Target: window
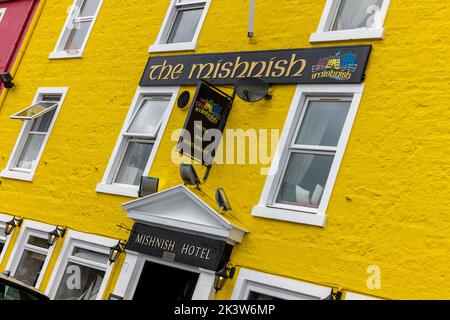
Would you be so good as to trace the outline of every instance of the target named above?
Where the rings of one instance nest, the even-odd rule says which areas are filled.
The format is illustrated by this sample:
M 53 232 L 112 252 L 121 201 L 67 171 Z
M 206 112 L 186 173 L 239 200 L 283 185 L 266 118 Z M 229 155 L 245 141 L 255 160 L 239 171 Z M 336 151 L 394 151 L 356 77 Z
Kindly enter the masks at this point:
M 343 97 L 330 98 L 310 97 L 305 103 L 305 111 L 299 127 L 296 131 L 296 136 L 289 148 L 289 154 L 286 168 L 284 171 L 276 198 L 276 204 L 290 205 L 311 208 L 319 208 L 319 204 L 322 198 L 324 188 L 329 175 L 336 151 L 338 142 L 348 113 L 351 102 L 351 98 Z
M 154 45 L 150 46 L 149 51 L 152 52 L 173 51 L 192 50 L 196 49 L 198 37 L 209 7 L 211 0 L 172 0 L 171 2 L 161 29 L 156 41 Z
M 5 232 L 6 224 L 7 222 L 12 220 L 14 216 L 11 216 L 0 213 L 0 263 L 2 262 L 11 239 L 11 236 L 6 236 Z
M 56 227 L 54 226 L 26 220 L 23 225 L 18 240 L 5 269 L 11 271 L 11 276 L 31 286 L 39 288 L 54 248 L 48 245 L 48 233 Z
M 0 22 L 1 22 L 5 15 L 6 11 L 7 8 L 0 8 Z
M 310 42 L 316 42 L 361 39 L 379 39 L 384 37 L 384 23 L 390 2 L 390 0 L 327 0 L 326 4 L 317 32 L 311 35 Z
M 112 269 L 112 264 L 109 263 L 109 251 L 111 247 L 117 244 L 117 240 L 102 237 L 69 230 L 60 255 L 47 288 L 46 294 L 52 298 L 58 300 L 101 300 Z M 74 286 L 74 274 L 79 278 Z
M 331 288 L 282 277 L 243 268 L 239 271 L 239 275 L 231 297 L 232 300 L 321 300 L 327 298 L 331 292 Z
M 49 58 L 62 58 L 81 57 L 86 44 L 102 4 L 102 0 L 75 0 L 75 1 L 71 9 L 60 37 L 54 50 L 50 55 Z
M 125 122 L 102 181 L 97 187 L 97 191 L 135 197 L 137 197 L 138 187 L 140 182 L 141 176 L 148 174 L 171 111 L 175 102 L 178 88 L 139 88 Z
M 279 155 L 278 160 L 272 162 L 271 169 L 258 205 L 253 208 L 252 215 L 319 226 L 324 226 L 326 218 L 325 214 L 337 174 L 361 97 L 363 85 L 304 85 L 298 87 L 286 121 L 277 151 Z
M 6 168 L 0 174 L 2 177 L 32 181 L 39 161 L 65 96 L 67 92 L 67 88 L 40 88 L 31 106 L 11 116 L 12 119 L 16 119 L 25 120 L 22 129 Z

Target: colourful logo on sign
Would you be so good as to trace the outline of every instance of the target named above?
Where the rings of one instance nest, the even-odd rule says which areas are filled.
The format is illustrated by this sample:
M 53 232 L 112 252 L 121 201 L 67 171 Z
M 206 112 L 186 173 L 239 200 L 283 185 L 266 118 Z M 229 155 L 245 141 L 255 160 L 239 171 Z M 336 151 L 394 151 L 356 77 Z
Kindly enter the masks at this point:
M 221 109 L 220 105 L 212 102 L 208 100 L 201 98 L 196 103 L 196 111 L 206 116 L 211 122 L 216 123 L 220 120 L 221 116 Z
M 351 52 L 344 54 L 340 51 L 335 54 L 335 55 L 320 59 L 312 68 L 312 79 L 317 79 L 328 78 L 342 81 L 351 79 L 352 75 L 356 70 L 358 65 L 356 64 L 357 56 Z

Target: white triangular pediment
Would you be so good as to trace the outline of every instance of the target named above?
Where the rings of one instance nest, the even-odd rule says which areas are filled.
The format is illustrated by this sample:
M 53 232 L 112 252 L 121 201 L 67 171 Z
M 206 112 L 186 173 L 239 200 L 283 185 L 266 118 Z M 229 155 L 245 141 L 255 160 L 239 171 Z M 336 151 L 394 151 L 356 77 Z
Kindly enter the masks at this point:
M 247 231 L 239 227 L 235 226 L 213 209 L 197 196 L 184 186 L 180 185 L 139 199 L 123 204 L 122 208 L 127 211 L 127 216 L 139 223 L 143 223 L 167 228 L 195 234 L 201 234 L 213 238 L 226 240 L 231 243 L 240 242 Z

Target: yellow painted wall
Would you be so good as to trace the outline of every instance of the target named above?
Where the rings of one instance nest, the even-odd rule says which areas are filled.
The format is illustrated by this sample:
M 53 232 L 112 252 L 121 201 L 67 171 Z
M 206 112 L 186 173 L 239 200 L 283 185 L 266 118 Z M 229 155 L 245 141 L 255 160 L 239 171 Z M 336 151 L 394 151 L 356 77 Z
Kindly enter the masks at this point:
M 232 262 L 239 266 L 317 283 L 330 284 L 347 289 L 390 299 L 448 298 L 448 257 L 450 253 L 450 220 L 448 211 L 450 195 L 447 180 L 450 164 L 448 109 L 450 64 L 446 63 L 449 47 L 449 7 L 442 1 L 417 2 L 393 0 L 385 23 L 386 35 L 384 40 L 320 44 L 324 46 L 343 44 L 374 44 L 367 70 L 364 93 L 327 212 L 328 220 L 325 228 L 251 217 L 251 207 L 257 203 L 265 181 L 257 165 L 215 165 L 202 189 L 206 194 L 195 192 L 216 209 L 213 197 L 216 187 L 223 186 L 234 208 L 232 214 L 251 231 L 233 253 Z M 147 47 L 155 41 L 170 1 L 149 1 L 125 0 L 118 7 L 116 1 L 105 0 L 82 59 L 49 60 L 48 55 L 53 49 L 66 18 L 66 9 L 73 0 L 48 0 L 15 79 L 18 86 L 10 92 L 0 113 L 0 169 L 5 167 L 21 127 L 21 122 L 9 120 L 9 115 L 30 104 L 39 86 L 70 87 L 32 183 L 1 178 L 0 193 L 0 211 L 52 224 L 67 225 L 72 229 L 125 239 L 128 235 L 115 226 L 120 223 L 132 224 L 119 205 L 130 198 L 96 193 L 95 188 L 102 177 L 148 58 Z M 293 0 L 289 1 L 257 0 L 255 27 L 256 39 L 250 43 L 246 36 L 249 0 L 213 0 L 199 39 L 198 53 L 311 47 L 308 36 L 317 29 L 325 1 Z M 249 104 L 236 100 L 226 128 L 282 128 L 295 90 L 295 86 L 275 86 L 272 101 Z M 174 108 L 150 175 L 160 177 L 160 189 L 181 184 L 177 167 L 169 158 L 175 142 L 171 140 L 171 132 L 183 125 L 187 111 Z M 380 290 L 368 290 L 366 268 L 377 264 L 382 270 Z M 229 298 L 233 288 L 233 280 L 216 297 L 222 299 Z

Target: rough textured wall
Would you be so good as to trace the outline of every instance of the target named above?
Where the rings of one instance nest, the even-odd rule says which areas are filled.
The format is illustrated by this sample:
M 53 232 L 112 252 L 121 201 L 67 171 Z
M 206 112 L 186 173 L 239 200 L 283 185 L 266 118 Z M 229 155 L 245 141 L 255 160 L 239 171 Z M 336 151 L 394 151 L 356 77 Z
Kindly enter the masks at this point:
M 318 283 L 329 283 L 348 289 L 392 299 L 447 298 L 450 276 L 447 271 L 450 246 L 449 190 L 446 176 L 450 168 L 448 110 L 450 66 L 447 62 L 450 10 L 444 2 L 393 0 L 385 23 L 386 35 L 383 41 L 354 41 L 345 44 L 373 43 L 363 97 L 327 211 L 328 221 L 325 229 L 252 217 L 251 208 L 258 201 L 265 179 L 259 172 L 259 166 L 233 165 L 215 165 L 199 196 L 216 208 L 212 199 L 217 185 L 225 189 L 234 209 L 231 214 L 242 222 L 250 231 L 243 243 L 235 249 L 232 262 L 239 266 Z M 127 236 L 115 227 L 120 222 L 132 225 L 119 206 L 129 198 L 95 193 L 95 187 L 102 177 L 148 57 L 147 48 L 156 38 L 170 1 L 123 1 L 120 7 L 113 1 L 105 0 L 82 59 L 50 60 L 46 57 L 53 50 L 66 17 L 66 9 L 73 0 L 48 1 L 16 78 L 17 86 L 8 97 L 0 115 L 0 167 L 4 168 L 20 130 L 21 122 L 8 120 L 9 115 L 30 103 L 39 86 L 69 86 L 69 91 L 41 160 L 33 183 L 3 179 L 0 188 L 0 211 L 55 224 L 64 224 L 74 229 L 120 238 Z M 311 47 L 308 36 L 317 29 L 325 1 L 292 0 L 288 1 L 257 0 L 255 28 L 256 39 L 250 43 L 246 37 L 248 0 L 213 0 L 200 36 L 197 53 Z M 295 90 L 295 86 L 276 86 L 271 101 L 248 105 L 237 100 L 226 128 L 282 128 Z M 170 155 L 175 143 L 171 138 L 171 131 L 183 125 L 187 111 L 174 108 L 150 175 L 161 177 L 160 186 L 164 189 L 181 183 L 177 166 L 171 163 Z M 381 269 L 381 289 L 373 291 L 366 287 L 368 265 L 378 265 Z M 217 298 L 228 298 L 233 288 L 230 282 Z M 334 42 L 320 45 L 327 46 L 342 44 Z

